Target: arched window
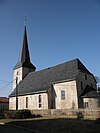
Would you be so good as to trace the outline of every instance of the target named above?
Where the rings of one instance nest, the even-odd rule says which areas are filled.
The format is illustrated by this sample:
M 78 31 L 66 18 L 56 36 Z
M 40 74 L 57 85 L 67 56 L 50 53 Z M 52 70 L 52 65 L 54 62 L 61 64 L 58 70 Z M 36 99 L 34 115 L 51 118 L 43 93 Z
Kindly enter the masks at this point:
M 40 99 L 38 99 L 39 101 L 39 108 L 43 107 L 42 106 L 41 101 L 42 103 L 42 99 L 40 94 L 38 98 Z
M 26 97 L 26 108 L 28 108 L 28 97 Z
M 18 72 L 17 70 L 17 74 L 18 76 Z

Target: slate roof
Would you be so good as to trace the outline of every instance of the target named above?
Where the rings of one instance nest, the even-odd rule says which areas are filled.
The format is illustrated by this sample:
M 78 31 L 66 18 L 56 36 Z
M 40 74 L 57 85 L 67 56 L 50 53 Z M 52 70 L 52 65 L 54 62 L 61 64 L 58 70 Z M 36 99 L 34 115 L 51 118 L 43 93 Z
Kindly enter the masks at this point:
M 14 70 L 20 67 L 25 67 L 30 68 L 34 70 L 37 68 L 30 62 L 30 58 L 28 46 L 27 36 L 26 29 L 26 25 L 24 28 L 24 33 L 22 46 L 19 57 L 18 61 L 14 68 L 13 67 Z
M 84 98 L 94 98 L 97 97 L 95 98 L 100 97 L 100 92 L 96 92 L 98 91 L 94 88 L 88 85 L 87 84 L 86 88 L 85 88 L 80 96 Z
M 48 88 L 51 87 L 52 83 L 61 81 L 66 80 L 71 80 L 76 79 L 77 75 L 78 75 L 79 71 L 81 71 L 85 73 L 91 74 L 87 69 L 80 61 L 79 59 L 76 59 L 69 61 L 49 68 L 47 68 L 42 70 L 29 73 L 19 84 L 18 87 L 18 95 L 22 95 L 31 94 L 42 92 L 47 92 Z M 15 89 L 10 96 L 11 97 L 15 96 Z

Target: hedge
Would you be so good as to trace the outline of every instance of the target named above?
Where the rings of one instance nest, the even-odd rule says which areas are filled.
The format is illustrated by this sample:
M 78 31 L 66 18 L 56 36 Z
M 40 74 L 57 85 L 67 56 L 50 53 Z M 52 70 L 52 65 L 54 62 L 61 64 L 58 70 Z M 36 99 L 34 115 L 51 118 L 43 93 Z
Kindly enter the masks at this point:
M 29 110 L 8 110 L 10 111 L 5 111 L 4 114 L 7 119 L 21 119 L 28 118 L 32 117 L 31 111 Z

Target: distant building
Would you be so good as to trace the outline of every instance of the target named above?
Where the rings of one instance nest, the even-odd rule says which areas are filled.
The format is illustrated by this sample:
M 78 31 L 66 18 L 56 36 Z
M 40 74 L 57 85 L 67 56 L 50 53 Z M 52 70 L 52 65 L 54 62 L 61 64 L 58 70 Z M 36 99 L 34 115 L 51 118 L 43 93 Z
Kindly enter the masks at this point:
M 97 89 L 96 85 L 96 81 L 94 76 L 81 62 L 78 58 L 72 60 L 55 66 L 51 67 L 38 71 L 36 71 L 36 67 L 31 63 L 29 54 L 27 38 L 26 27 L 25 25 L 24 33 L 23 42 L 18 62 L 15 66 L 13 70 L 13 90 L 9 97 L 9 109 L 13 109 L 11 110 L 18 109 L 71 109 L 86 108 L 90 108 L 94 109 L 100 107 L 99 95 L 97 94 L 96 89 Z
M 6 97 L 0 97 L 0 110 L 5 110 L 9 109 L 9 99 Z

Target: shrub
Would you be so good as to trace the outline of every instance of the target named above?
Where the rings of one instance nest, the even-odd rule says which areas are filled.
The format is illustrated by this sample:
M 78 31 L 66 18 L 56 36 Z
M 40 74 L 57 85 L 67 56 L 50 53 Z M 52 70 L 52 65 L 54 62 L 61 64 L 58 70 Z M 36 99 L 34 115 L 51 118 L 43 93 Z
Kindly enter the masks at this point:
M 4 114 L 6 118 L 15 119 L 21 119 L 24 118 L 22 119 L 26 118 L 30 118 L 32 115 L 30 110 L 16 110 L 18 111 L 14 110 L 8 110 L 10 111 L 5 111 L 5 113 Z
M 2 118 L 6 118 L 4 116 L 4 110 L 0 110 L 0 119 Z
M 77 118 L 80 119 L 84 118 L 83 114 L 81 113 L 83 112 L 76 112 Z

